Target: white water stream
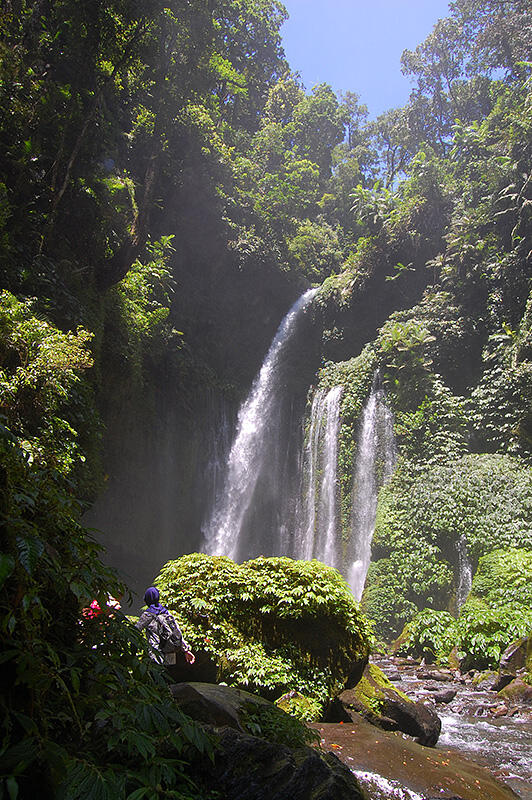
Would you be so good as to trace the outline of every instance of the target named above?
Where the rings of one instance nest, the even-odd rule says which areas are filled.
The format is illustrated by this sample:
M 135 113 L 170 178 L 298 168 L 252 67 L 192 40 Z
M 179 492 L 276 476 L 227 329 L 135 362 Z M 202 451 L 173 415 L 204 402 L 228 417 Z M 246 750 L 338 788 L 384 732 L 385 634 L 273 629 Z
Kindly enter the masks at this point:
M 466 538 L 463 534 L 457 541 L 458 572 L 457 589 L 456 595 L 457 599 L 457 607 L 459 610 L 465 602 L 472 586 L 472 567 L 468 556 L 467 547 L 467 542 Z
M 308 291 L 297 300 L 282 321 L 279 327 L 259 372 L 253 383 L 249 394 L 239 410 L 236 434 L 230 450 L 223 488 L 210 519 L 203 530 L 205 551 L 212 555 L 224 555 L 235 559 L 247 549 L 241 539 L 244 522 L 253 500 L 258 480 L 267 470 L 265 454 L 267 450 L 266 444 L 279 430 L 279 404 L 282 393 L 281 373 L 285 351 L 297 328 L 298 322 L 304 310 L 311 302 L 317 290 L 313 289 Z
M 378 375 L 374 380 L 372 390 L 363 412 L 357 454 L 354 479 L 351 545 L 349 553 L 348 581 L 355 599 L 360 601 L 371 557 L 371 546 L 375 525 L 378 491 L 381 485 L 391 476 L 396 460 L 396 449 L 393 430 L 393 415 L 386 405 L 384 391 L 379 386 Z
M 341 559 L 338 537 L 338 528 L 339 524 L 337 479 L 338 437 L 340 418 L 340 403 L 343 387 L 335 386 L 331 390 L 319 389 L 313 399 L 308 439 L 303 460 L 303 467 L 306 478 L 306 500 L 304 506 L 305 513 L 295 557 L 309 560 L 315 558 L 330 566 L 339 567 Z

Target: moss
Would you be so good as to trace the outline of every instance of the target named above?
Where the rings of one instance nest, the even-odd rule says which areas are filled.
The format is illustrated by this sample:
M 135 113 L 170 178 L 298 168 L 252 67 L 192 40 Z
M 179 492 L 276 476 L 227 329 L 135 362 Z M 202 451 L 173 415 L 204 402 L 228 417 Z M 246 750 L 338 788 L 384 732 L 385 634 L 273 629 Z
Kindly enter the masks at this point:
M 320 713 L 321 709 L 319 704 L 313 699 L 294 691 L 282 695 L 275 704 L 286 713 L 300 720 L 311 722 L 316 721 L 320 718 Z
M 472 685 L 476 687 L 480 684 L 486 681 L 490 680 L 494 682 L 498 677 L 498 673 L 494 671 L 489 670 L 485 670 L 478 673 L 473 677 L 472 681 Z
M 393 685 L 382 671 L 374 664 L 368 664 L 363 676 L 354 689 L 355 695 L 358 701 L 369 711 L 379 714 L 382 712 L 384 700 L 389 692 L 392 692 L 406 702 L 412 702 L 408 696 L 399 690 Z

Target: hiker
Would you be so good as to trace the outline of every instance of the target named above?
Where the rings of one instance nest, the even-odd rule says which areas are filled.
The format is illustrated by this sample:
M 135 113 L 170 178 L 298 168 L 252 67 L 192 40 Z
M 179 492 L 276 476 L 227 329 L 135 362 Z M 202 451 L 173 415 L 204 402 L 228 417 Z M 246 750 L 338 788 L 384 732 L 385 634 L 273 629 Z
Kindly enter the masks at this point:
M 155 587 L 149 587 L 145 593 L 144 598 L 147 608 L 138 619 L 136 626 L 139 630 L 146 630 L 150 653 L 150 657 L 154 660 L 165 665 L 176 665 L 176 654 L 182 650 L 187 661 L 191 666 L 195 661 L 195 657 L 184 638 L 174 618 L 166 608 L 159 603 L 159 590 Z

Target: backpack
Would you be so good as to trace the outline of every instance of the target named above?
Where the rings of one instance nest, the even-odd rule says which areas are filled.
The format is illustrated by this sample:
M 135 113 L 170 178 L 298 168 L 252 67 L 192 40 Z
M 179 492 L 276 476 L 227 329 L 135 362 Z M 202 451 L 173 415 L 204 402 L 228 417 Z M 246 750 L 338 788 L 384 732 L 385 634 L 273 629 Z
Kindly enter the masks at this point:
M 163 652 L 167 652 L 178 651 L 182 649 L 182 640 L 175 632 L 166 618 L 166 614 L 159 614 L 155 617 L 158 624 L 158 632 L 160 644 L 160 650 Z

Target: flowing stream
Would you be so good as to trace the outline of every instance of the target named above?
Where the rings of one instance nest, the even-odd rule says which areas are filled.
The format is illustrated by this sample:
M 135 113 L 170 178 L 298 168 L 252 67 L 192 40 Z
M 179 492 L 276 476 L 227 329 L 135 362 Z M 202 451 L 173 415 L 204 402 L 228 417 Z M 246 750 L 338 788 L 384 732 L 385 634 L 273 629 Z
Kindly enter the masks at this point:
M 512 789 L 521 800 L 532 800 L 532 720 L 526 706 L 518 708 L 518 713 L 496 717 L 493 712 L 505 704 L 496 692 L 475 689 L 471 682 L 466 684 L 453 682 L 435 684 L 429 678 L 418 675 L 420 667 L 413 662 L 411 667 L 401 666 L 401 680 L 397 680 L 396 661 L 388 656 L 373 659 L 382 670 L 389 675 L 395 674 L 393 685 L 414 700 L 431 703 L 434 692 L 447 688 L 457 689 L 456 697 L 449 704 L 437 704 L 436 710 L 442 721 L 442 729 L 437 745 L 438 750 L 452 750 L 490 769 L 492 774 Z
M 317 290 L 313 289 L 308 291 L 296 301 L 280 324 L 260 370 L 252 385 L 248 396 L 239 410 L 236 434 L 230 450 L 222 491 L 210 519 L 203 530 L 205 551 L 212 555 L 225 555 L 236 560 L 241 556 L 247 557 L 249 548 L 244 540 L 244 524 L 256 493 L 258 483 L 261 479 L 272 482 L 277 477 L 277 491 L 284 480 L 282 474 L 283 458 L 279 419 L 282 394 L 282 377 L 283 361 L 288 346 L 295 333 L 303 312 L 311 302 Z M 272 449 L 272 443 L 278 442 L 279 446 Z
M 396 461 L 396 449 L 393 428 L 393 415 L 386 405 L 384 392 L 380 385 L 379 376 L 375 375 L 370 395 L 363 411 L 354 476 L 352 530 L 349 558 L 348 581 L 356 601 L 361 599 L 362 594 L 371 556 L 371 545 L 375 524 L 378 490 L 391 475 Z

